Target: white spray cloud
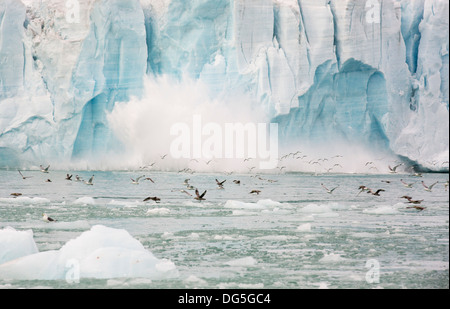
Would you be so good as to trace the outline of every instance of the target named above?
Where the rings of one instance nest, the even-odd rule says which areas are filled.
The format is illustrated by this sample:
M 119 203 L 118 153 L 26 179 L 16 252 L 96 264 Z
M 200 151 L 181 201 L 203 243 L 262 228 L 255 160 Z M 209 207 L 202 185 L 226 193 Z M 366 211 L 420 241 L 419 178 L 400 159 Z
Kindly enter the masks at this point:
M 127 102 L 119 102 L 108 116 L 109 123 L 115 135 L 126 147 L 126 157 L 121 162 L 126 166 L 137 168 L 155 163 L 152 167 L 165 171 L 173 171 L 188 168 L 198 171 L 222 171 L 232 169 L 246 170 L 246 165 L 240 164 L 243 160 L 239 158 L 233 159 L 214 160 L 207 164 L 209 158 L 173 159 L 170 154 L 171 145 L 176 137 L 170 134 L 172 126 L 182 123 L 192 128 L 194 118 L 200 116 L 203 125 L 214 124 L 222 128 L 228 123 L 254 124 L 261 123 L 268 123 L 266 116 L 258 109 L 252 109 L 252 100 L 243 93 L 230 94 L 224 99 L 214 99 L 210 97 L 207 87 L 198 80 L 185 79 L 181 82 L 173 80 L 165 75 L 156 79 L 148 77 L 145 81 L 145 91 L 142 98 L 133 98 Z

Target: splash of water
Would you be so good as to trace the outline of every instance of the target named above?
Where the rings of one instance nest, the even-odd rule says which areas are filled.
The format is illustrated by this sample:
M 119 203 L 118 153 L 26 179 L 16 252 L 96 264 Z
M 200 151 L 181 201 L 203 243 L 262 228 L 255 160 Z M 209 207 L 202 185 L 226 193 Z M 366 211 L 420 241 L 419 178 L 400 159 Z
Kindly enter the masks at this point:
M 222 128 L 229 123 L 249 124 L 268 123 L 268 117 L 259 109 L 253 108 L 256 103 L 243 93 L 234 93 L 220 99 L 211 97 L 207 87 L 198 80 L 185 79 L 181 82 L 173 80 L 166 76 L 155 78 L 146 77 L 145 86 L 145 95 L 141 98 L 133 98 L 129 101 L 117 103 L 114 109 L 108 116 L 108 121 L 115 135 L 125 147 L 125 156 L 120 162 L 125 166 L 136 169 L 146 167 L 166 171 L 174 171 L 186 169 L 198 171 L 217 171 L 236 170 L 244 171 L 248 170 L 242 158 L 230 158 L 226 159 L 218 158 L 197 157 L 179 159 L 173 157 L 171 153 L 171 145 L 175 138 L 171 133 L 171 128 L 176 124 L 182 123 L 192 128 L 194 116 L 201 116 L 202 124 L 214 124 Z

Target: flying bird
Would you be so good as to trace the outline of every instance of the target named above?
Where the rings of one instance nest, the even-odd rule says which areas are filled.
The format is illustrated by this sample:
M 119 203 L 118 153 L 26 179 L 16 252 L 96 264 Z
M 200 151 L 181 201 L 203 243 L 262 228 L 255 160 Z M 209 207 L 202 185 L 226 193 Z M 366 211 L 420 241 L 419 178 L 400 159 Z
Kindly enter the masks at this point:
M 156 197 L 148 197 L 143 200 L 145 202 L 151 200 L 156 201 L 154 202 L 159 202 L 160 200 L 160 198 L 159 198 L 155 196 Z
M 249 193 L 252 194 L 254 194 L 258 195 L 262 192 L 259 190 L 253 190 Z
M 66 174 L 66 178 L 64 179 L 71 181 L 72 179 L 72 177 L 73 175 Z
M 89 185 L 93 185 L 94 174 L 88 181 L 85 181 L 84 180 L 85 184 Z
M 422 211 L 425 209 L 426 209 L 426 207 L 418 206 L 410 206 L 405 208 L 409 209 L 413 209 L 412 208 L 417 210 Z
M 415 184 L 413 183 L 407 183 L 402 179 L 400 180 L 404 186 L 408 188 L 413 188 L 411 187 Z
M 328 192 L 326 193 L 332 194 L 334 190 L 338 188 L 339 186 L 336 187 L 332 189 L 331 190 L 326 187 L 325 187 L 323 183 L 321 183 L 321 186 Z
M 402 163 L 401 163 L 397 165 L 393 167 L 392 167 L 389 165 L 388 167 L 391 173 L 396 173 L 396 169 L 400 166 L 404 164 Z
M 369 193 L 375 196 L 380 196 L 380 192 L 385 192 L 385 190 L 383 189 L 379 189 L 375 192 L 373 192 L 370 188 L 367 193 Z
M 48 165 L 45 169 L 41 164 L 40 166 L 41 172 L 45 173 L 49 173 L 49 169 L 50 165 Z
M 413 200 L 412 197 L 408 196 L 404 196 L 400 197 L 403 198 L 407 199 L 409 203 L 416 204 L 421 204 L 423 202 L 423 198 L 422 200 Z
M 141 169 L 146 169 L 150 167 L 153 167 L 156 162 L 152 162 L 154 163 L 149 164 L 139 167 Z
M 141 175 L 143 176 L 140 176 L 137 178 L 136 179 L 130 178 L 132 182 L 132 184 L 139 184 L 140 179 L 144 178 L 145 176 L 146 175 Z
M 26 180 L 25 179 L 33 177 L 34 176 L 24 176 L 19 169 L 18 171 L 22 178 L 22 179 Z
M 10 195 L 15 197 L 15 198 L 19 196 L 22 196 L 22 193 L 11 193 Z
M 206 189 L 200 196 L 198 189 L 195 190 L 196 197 L 193 198 L 197 200 L 198 200 L 202 201 L 200 200 L 205 200 L 204 197 L 207 191 Z
M 193 195 L 188 192 L 184 190 L 179 191 L 183 193 L 184 193 L 190 196 L 191 196 Z
M 371 189 L 367 187 L 368 186 L 362 185 L 359 187 L 359 191 L 360 190 L 357 196 L 361 193 L 365 191 L 367 191 Z
M 438 181 L 437 181 L 431 185 L 429 186 L 427 186 L 424 182 L 423 180 L 422 182 L 421 182 L 425 190 L 426 191 L 431 192 L 433 187 L 438 183 L 440 182 Z
M 223 184 L 227 181 L 225 180 L 221 182 L 216 179 L 215 180 L 219 188 L 220 189 L 224 189 Z

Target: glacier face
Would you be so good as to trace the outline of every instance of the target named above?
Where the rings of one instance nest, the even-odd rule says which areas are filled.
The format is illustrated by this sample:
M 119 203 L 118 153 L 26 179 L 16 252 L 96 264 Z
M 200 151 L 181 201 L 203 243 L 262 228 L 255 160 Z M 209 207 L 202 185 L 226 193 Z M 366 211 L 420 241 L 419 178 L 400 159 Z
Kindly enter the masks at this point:
M 119 152 L 122 146 L 108 122 L 108 115 L 118 103 L 138 97 L 146 101 L 144 79 L 168 76 L 179 82 L 199 81 L 212 99 L 225 102 L 237 92 L 251 98 L 252 108 L 265 112 L 268 118 L 279 124 L 281 142 L 285 144 L 314 145 L 333 143 L 362 144 L 373 150 L 391 152 L 432 170 L 448 170 L 449 143 L 448 36 L 448 0 L 200 0 L 49 0 L 37 1 L 2 0 L 0 4 L 0 167 L 36 166 L 45 161 L 71 162 L 78 160 L 91 160 Z M 149 119 L 158 115 L 141 115 Z

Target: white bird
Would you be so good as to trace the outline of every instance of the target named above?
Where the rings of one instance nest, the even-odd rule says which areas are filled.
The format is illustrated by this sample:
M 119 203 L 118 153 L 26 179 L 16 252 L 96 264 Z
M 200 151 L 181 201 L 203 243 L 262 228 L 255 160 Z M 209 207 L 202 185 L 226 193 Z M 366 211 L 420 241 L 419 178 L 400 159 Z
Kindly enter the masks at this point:
M 425 190 L 426 191 L 431 192 L 434 185 L 436 185 L 436 184 L 440 182 L 438 181 L 437 181 L 431 185 L 429 186 L 427 186 L 424 182 L 423 180 L 422 183 L 422 184 Z
M 388 167 L 391 173 L 396 173 L 396 169 L 400 166 L 404 164 L 402 163 L 401 163 L 397 165 L 393 167 L 392 167 L 389 165 Z
M 40 165 L 41 171 L 41 172 L 45 173 L 49 173 L 49 170 L 48 172 L 50 165 L 49 165 L 45 168 L 41 165 Z
M 54 219 L 50 217 L 49 218 L 47 214 L 43 213 L 43 215 L 42 219 L 47 222 L 51 222 L 58 221 Z
M 375 196 L 380 196 L 379 192 L 380 193 L 381 192 L 385 192 L 385 190 L 383 189 L 379 189 L 375 192 L 374 192 L 370 189 L 366 192 L 369 194 L 371 194 Z
M 89 185 L 93 185 L 93 183 L 94 175 L 88 180 L 90 181 L 85 181 L 84 180 L 85 184 Z
M 321 186 L 328 192 L 326 193 L 332 194 L 334 190 L 338 188 L 339 186 L 336 187 L 332 189 L 331 190 L 324 186 L 322 182 Z
M 18 171 L 22 178 L 22 179 L 26 180 L 25 179 L 33 177 L 34 176 L 24 176 L 19 169 Z
M 413 183 L 407 183 L 402 179 L 400 180 L 404 186 L 408 188 L 413 188 L 411 187 L 415 184 Z
M 179 191 L 183 193 L 184 193 L 190 196 L 192 196 L 190 193 L 184 190 Z
M 132 182 L 132 184 L 139 184 L 140 178 L 141 180 L 144 176 L 145 178 L 145 175 L 141 175 L 143 176 L 140 176 L 136 179 L 130 178 Z

